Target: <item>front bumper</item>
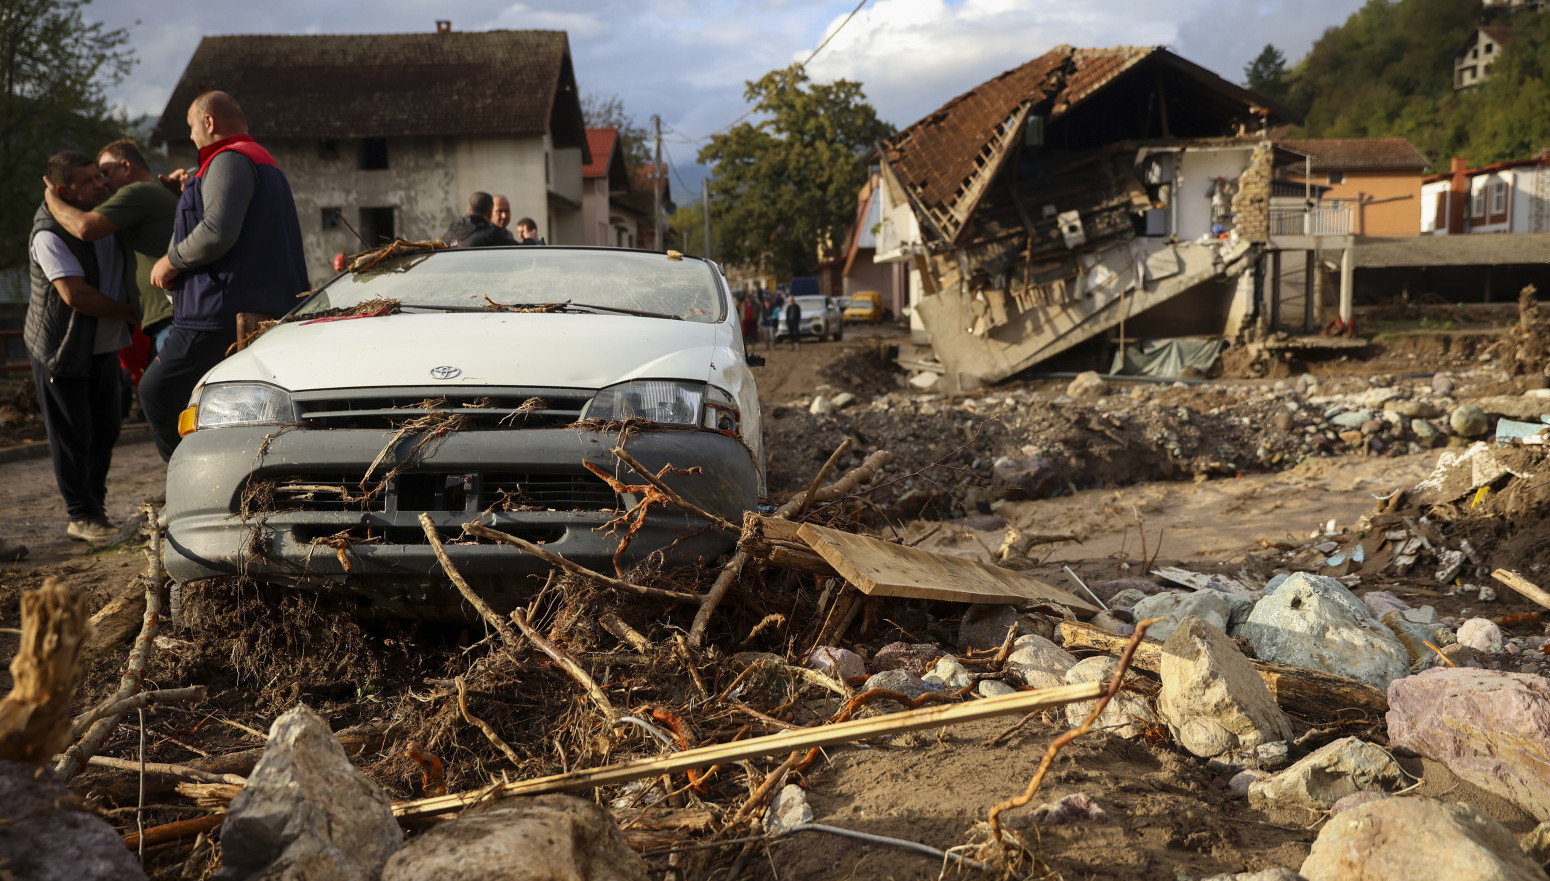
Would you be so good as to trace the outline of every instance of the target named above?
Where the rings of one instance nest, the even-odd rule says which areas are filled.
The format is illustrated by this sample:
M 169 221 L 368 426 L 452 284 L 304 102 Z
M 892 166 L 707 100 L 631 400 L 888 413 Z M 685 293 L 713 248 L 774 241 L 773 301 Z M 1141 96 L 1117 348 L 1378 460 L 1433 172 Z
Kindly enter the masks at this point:
M 582 565 L 610 573 L 621 532 L 604 527 L 640 499 L 631 492 L 617 495 L 581 465 L 590 461 L 626 484 L 646 483 L 610 455 L 619 433 L 572 428 L 467 431 L 401 438 L 362 489 L 361 478 L 394 436 L 390 430 L 284 428 L 265 426 L 202 430 L 183 439 L 168 468 L 166 568 L 177 582 L 238 574 L 269 582 L 343 588 L 384 598 L 446 580 L 418 520 L 428 512 L 444 541 L 450 541 L 508 490 L 519 509 L 483 515 L 482 524 L 540 544 Z M 633 430 L 625 448 L 648 469 L 699 467 L 700 473 L 664 476 L 664 481 L 688 500 L 735 523 L 757 503 L 758 476 L 752 454 L 739 439 L 706 430 Z M 674 508 L 654 504 L 620 561 L 627 568 L 655 551 L 667 551 L 668 563 L 710 561 L 733 547 L 737 537 Z M 457 568 L 471 578 L 547 572 L 549 565 L 512 547 L 453 543 L 446 547 Z

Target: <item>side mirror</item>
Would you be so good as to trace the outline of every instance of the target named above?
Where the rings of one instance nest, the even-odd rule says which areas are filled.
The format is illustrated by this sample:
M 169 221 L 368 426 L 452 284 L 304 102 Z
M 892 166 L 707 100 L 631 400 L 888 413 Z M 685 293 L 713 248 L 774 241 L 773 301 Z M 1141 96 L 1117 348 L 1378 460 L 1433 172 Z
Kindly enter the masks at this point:
M 746 355 L 745 360 L 749 367 L 761 367 L 766 365 L 766 358 L 758 354 L 750 353 Z

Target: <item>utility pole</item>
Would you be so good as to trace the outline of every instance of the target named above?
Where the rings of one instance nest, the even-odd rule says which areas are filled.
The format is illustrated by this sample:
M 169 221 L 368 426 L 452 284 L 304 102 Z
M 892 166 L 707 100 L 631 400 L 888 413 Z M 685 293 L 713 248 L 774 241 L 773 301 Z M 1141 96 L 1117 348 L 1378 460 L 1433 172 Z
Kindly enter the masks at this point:
M 702 204 L 704 217 L 705 243 L 703 255 L 707 260 L 711 259 L 711 228 L 710 205 L 709 175 L 702 181 L 703 189 L 703 200 Z
M 661 178 L 662 147 L 660 117 L 653 114 L 652 121 L 654 144 L 654 161 L 652 170 L 653 178 L 654 203 L 653 226 L 659 250 L 667 251 L 667 240 L 662 227 Z

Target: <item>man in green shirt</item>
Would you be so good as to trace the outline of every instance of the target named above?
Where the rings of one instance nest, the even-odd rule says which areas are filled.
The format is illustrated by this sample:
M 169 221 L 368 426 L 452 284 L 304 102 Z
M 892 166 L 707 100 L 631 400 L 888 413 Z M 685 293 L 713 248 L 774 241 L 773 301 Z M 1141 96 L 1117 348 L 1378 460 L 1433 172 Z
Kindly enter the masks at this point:
M 69 233 L 88 243 L 124 231 L 129 245 L 137 255 L 138 308 L 143 332 L 151 339 L 153 358 L 171 324 L 172 306 L 168 294 L 150 283 L 150 271 L 158 259 L 166 253 L 171 240 L 178 197 L 156 180 L 136 142 L 127 139 L 114 142 L 99 150 L 98 167 L 113 196 L 90 211 L 83 211 L 59 199 L 49 188 L 44 197 L 51 214 Z

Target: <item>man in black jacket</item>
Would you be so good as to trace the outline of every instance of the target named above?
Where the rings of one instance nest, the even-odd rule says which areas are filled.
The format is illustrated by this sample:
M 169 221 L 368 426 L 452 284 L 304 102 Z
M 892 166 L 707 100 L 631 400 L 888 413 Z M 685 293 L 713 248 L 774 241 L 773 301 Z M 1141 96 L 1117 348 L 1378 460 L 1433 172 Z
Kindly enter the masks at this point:
M 467 214 L 452 223 L 442 238 L 449 246 L 465 248 L 514 244 L 511 234 L 494 224 L 491 219 L 494 211 L 494 199 L 490 194 L 480 191 L 473 194 L 470 198 Z
M 31 294 L 24 325 L 24 339 L 31 361 L 57 482 L 69 516 L 68 536 L 91 543 L 106 544 L 118 530 L 105 515 L 106 480 L 120 427 L 121 382 L 117 351 L 130 343 L 130 328 L 139 321 L 130 304 L 136 291 L 135 264 L 120 232 L 87 244 L 64 229 L 43 204 L 37 210 L 29 240 Z M 106 186 L 95 161 L 85 154 L 67 150 L 49 158 L 45 180 L 58 198 L 75 208 L 88 212 L 107 197 Z

